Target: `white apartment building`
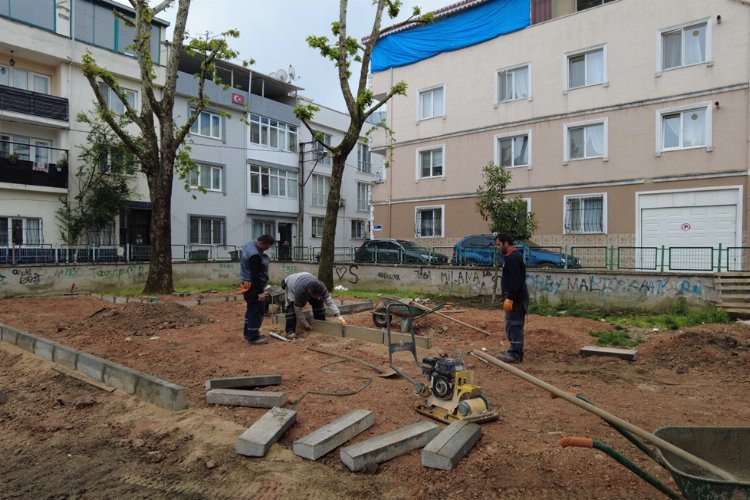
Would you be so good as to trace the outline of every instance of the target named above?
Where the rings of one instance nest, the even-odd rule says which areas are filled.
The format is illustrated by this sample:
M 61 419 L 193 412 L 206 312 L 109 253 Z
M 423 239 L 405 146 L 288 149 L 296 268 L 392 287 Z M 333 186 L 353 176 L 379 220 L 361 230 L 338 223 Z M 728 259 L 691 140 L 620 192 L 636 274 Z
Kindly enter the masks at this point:
M 510 195 L 525 198 L 540 223 L 533 239 L 546 246 L 717 247 L 737 249 L 735 260 L 748 248 L 748 176 L 750 172 L 750 4 L 735 0 L 475 0 L 461 2 L 439 10 L 433 24 L 400 28 L 382 35 L 373 52 L 373 90 L 380 95 L 401 79 L 408 84 L 408 96 L 395 96 L 388 106 L 388 124 L 395 134 L 388 182 L 375 191 L 375 224 L 382 224 L 384 236 L 412 239 L 426 245 L 451 245 L 466 234 L 487 232 L 488 227 L 475 210 L 476 190 L 483 183 L 482 168 L 490 162 L 506 166 L 512 174 Z M 382 135 L 376 145 L 384 149 L 387 140 Z

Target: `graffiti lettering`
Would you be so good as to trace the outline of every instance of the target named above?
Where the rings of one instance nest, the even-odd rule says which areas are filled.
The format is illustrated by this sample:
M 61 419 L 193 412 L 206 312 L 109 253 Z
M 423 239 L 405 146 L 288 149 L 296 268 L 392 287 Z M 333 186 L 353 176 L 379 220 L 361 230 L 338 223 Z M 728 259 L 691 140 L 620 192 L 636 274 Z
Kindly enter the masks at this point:
M 380 278 L 389 280 L 400 281 L 400 276 L 399 274 L 384 272 L 385 271 L 381 271 L 376 274 Z
M 530 273 L 527 276 L 527 285 L 531 293 L 541 293 L 554 295 L 568 291 L 601 294 L 626 295 L 632 297 L 644 297 L 648 296 L 667 297 L 673 297 L 679 295 L 691 295 L 700 298 L 704 297 L 701 283 L 697 280 L 685 279 L 681 281 L 672 281 L 668 278 L 640 279 L 629 279 L 624 277 L 595 275 L 559 277 L 554 275 L 549 275 Z
M 348 266 L 339 266 L 335 267 L 336 278 L 340 281 L 346 281 L 349 283 L 354 284 L 358 283 L 359 279 L 358 274 L 354 271 L 358 271 L 358 265 L 352 264 Z
M 282 268 L 282 272 L 286 274 L 293 274 L 298 272 L 297 265 L 292 265 L 284 264 L 280 267 Z
M 13 269 L 11 274 L 18 276 L 20 285 L 31 284 L 38 284 L 40 281 L 40 275 L 27 268 L 28 269 Z
M 447 286 L 468 285 L 473 289 L 477 289 L 481 290 L 486 288 L 485 277 L 484 272 L 476 271 L 441 271 L 440 278 L 441 283 Z
M 419 269 L 414 270 L 415 275 L 416 273 L 417 279 L 428 280 L 430 279 L 431 272 L 429 268 L 420 267 Z

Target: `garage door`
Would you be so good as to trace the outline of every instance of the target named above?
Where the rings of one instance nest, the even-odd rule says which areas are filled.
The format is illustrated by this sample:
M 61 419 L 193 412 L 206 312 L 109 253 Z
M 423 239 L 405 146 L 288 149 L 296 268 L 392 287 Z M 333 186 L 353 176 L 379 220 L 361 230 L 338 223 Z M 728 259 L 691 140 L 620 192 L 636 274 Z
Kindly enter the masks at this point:
M 671 270 L 691 270 L 712 271 L 718 264 L 718 252 L 708 248 L 718 249 L 720 243 L 723 248 L 738 245 L 738 205 L 740 197 L 739 188 L 688 192 L 639 194 L 640 220 L 640 246 L 673 248 L 665 253 L 666 263 Z M 723 262 L 722 267 L 728 263 Z

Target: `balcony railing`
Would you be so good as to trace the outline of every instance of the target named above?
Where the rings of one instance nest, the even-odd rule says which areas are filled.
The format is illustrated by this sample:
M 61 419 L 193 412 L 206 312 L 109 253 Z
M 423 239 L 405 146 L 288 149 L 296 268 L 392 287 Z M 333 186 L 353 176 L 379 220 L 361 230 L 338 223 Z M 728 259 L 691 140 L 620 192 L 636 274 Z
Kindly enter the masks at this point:
M 12 151 L 19 144 L 0 141 L 0 182 L 7 183 L 68 189 L 68 150 L 39 146 L 34 146 L 34 161 L 29 153 L 30 149 L 25 149 L 26 154 L 22 155 Z M 23 144 L 22 147 L 29 148 L 29 144 Z
M 68 99 L 2 85 L 0 85 L 0 110 L 4 110 L 57 120 L 68 121 L 69 117 L 69 106 Z

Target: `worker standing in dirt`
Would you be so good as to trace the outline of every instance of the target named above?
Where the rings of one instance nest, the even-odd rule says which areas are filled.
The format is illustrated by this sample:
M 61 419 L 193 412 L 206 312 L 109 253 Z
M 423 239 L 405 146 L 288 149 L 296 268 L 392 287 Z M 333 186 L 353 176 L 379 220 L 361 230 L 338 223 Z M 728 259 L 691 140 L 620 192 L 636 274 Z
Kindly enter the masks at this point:
M 332 310 L 342 326 L 346 326 L 346 322 L 326 288 L 325 284 L 309 272 L 302 272 L 289 275 L 281 284 L 285 291 L 285 309 L 286 321 L 285 330 L 287 338 L 295 338 L 297 321 L 307 330 L 311 330 L 311 325 L 306 319 L 302 308 L 309 302 L 312 308 L 314 320 L 325 320 L 326 307 Z
M 241 285 L 238 291 L 242 294 L 247 306 L 245 315 L 243 335 L 246 342 L 254 345 L 265 344 L 269 341 L 260 335 L 260 328 L 264 317 L 265 301 L 268 294 L 265 290 L 269 280 L 269 270 L 270 258 L 264 253 L 276 242 L 273 237 L 267 234 L 259 236 L 255 241 L 249 240 L 242 248 L 240 262 Z
M 496 236 L 495 245 L 498 250 L 505 257 L 502 269 L 501 284 L 506 335 L 510 344 L 510 349 L 500 353 L 499 359 L 507 363 L 519 363 L 523 361 L 524 347 L 524 336 L 525 318 L 528 310 L 529 300 L 529 295 L 526 283 L 526 266 L 524 262 L 522 253 L 514 246 L 514 237 L 509 233 L 500 232 Z

